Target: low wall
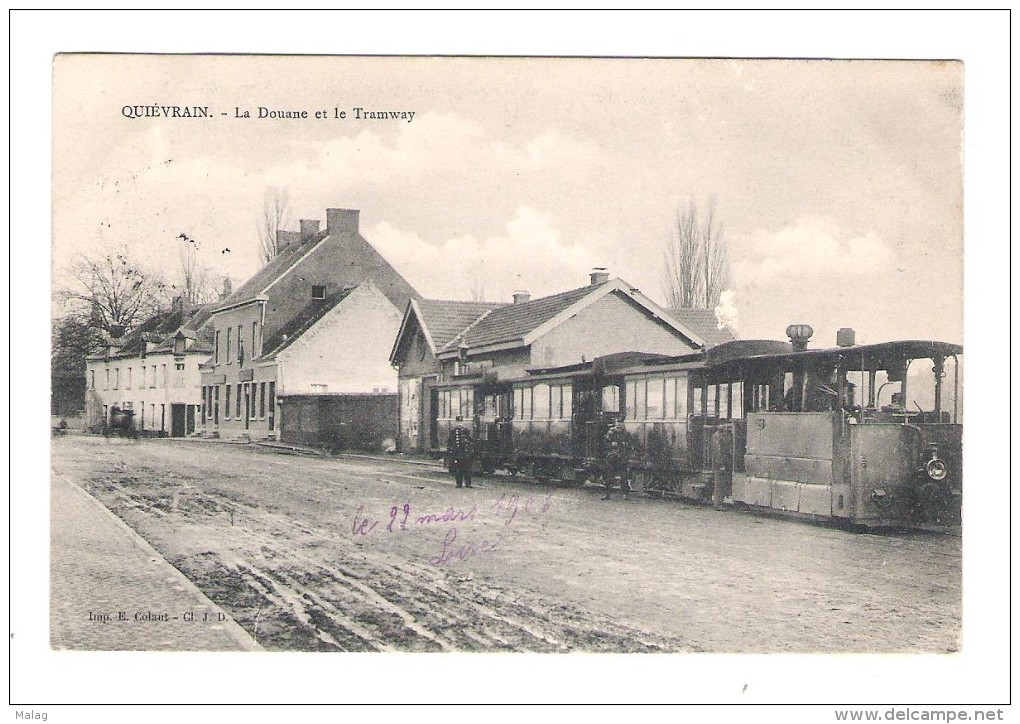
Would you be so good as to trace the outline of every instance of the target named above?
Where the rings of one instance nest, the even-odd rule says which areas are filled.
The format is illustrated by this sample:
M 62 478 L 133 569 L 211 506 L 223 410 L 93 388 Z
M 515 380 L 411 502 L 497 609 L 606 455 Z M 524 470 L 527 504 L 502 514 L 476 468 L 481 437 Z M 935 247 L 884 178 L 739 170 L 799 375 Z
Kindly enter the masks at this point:
M 395 449 L 395 442 L 398 432 L 398 397 L 396 393 L 380 394 L 334 394 L 285 395 L 280 397 L 281 409 L 281 442 L 344 451 L 382 452 Z

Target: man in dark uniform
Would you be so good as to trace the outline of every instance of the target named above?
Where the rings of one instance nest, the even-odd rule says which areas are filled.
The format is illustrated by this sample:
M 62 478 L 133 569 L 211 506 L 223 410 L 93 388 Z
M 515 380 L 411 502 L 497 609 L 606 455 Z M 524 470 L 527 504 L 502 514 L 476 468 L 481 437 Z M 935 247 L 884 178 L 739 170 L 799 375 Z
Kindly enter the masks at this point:
M 463 425 L 463 416 L 456 416 L 456 426 L 450 432 L 447 447 L 449 458 L 449 470 L 455 476 L 457 488 L 465 487 L 472 488 L 471 478 L 473 465 L 474 442 L 470 430 Z
M 619 484 L 624 498 L 628 498 L 630 490 L 628 475 L 629 443 L 629 438 L 621 421 L 617 420 L 613 424 L 605 436 L 603 442 L 605 461 L 604 482 L 606 491 L 603 500 L 610 500 L 614 484 Z

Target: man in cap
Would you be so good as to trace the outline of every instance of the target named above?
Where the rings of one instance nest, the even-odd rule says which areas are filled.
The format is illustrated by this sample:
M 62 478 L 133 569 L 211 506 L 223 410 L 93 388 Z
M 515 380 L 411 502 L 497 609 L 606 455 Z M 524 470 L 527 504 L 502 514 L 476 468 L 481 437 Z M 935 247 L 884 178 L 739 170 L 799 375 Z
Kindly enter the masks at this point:
M 456 419 L 457 424 L 451 429 L 448 440 L 447 449 L 449 457 L 449 470 L 454 475 L 457 488 L 465 487 L 472 488 L 471 478 L 473 465 L 474 442 L 470 430 L 463 423 L 463 417 L 458 415 Z
M 606 491 L 603 500 L 610 500 L 613 486 L 618 483 L 624 498 L 629 497 L 630 487 L 628 476 L 629 438 L 621 420 L 616 420 L 611 426 L 603 440 L 604 446 L 605 461 L 604 482 Z

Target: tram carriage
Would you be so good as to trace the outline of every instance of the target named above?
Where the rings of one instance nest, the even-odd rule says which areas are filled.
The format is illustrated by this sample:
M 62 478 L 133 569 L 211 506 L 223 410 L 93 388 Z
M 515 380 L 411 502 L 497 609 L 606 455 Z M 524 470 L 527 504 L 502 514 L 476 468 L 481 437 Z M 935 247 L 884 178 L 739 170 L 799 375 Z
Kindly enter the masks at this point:
M 478 467 L 488 473 L 500 468 L 539 479 L 574 484 L 598 480 L 605 460 L 601 443 L 610 425 L 619 418 L 631 439 L 629 469 L 634 489 L 693 500 L 724 502 L 806 517 L 875 527 L 959 523 L 962 492 L 962 426 L 959 413 L 959 345 L 929 341 L 903 341 L 855 346 L 850 329 L 841 331 L 842 347 L 806 350 L 811 331 L 807 325 L 793 325 L 787 330 L 792 342 L 752 340 L 724 343 L 701 353 L 679 357 L 634 353 L 615 354 L 568 367 L 529 370 L 507 380 L 492 369 L 437 385 L 434 451 L 440 455 L 456 415 L 474 423 Z

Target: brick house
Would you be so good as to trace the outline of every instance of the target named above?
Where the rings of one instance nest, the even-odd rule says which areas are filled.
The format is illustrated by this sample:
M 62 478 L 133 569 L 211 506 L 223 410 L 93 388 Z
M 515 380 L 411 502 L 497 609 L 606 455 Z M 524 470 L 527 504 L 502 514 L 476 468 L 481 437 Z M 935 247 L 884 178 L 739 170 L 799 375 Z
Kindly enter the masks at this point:
M 208 324 L 212 341 L 212 355 L 201 368 L 200 396 L 205 402 L 202 423 L 206 433 L 231 438 L 280 439 L 281 399 L 286 395 L 317 393 L 367 393 L 396 390 L 397 376 L 386 358 L 400 323 L 400 310 L 420 296 L 359 233 L 359 211 L 346 209 L 328 209 L 326 229 L 320 231 L 317 220 L 301 220 L 299 232 L 278 231 L 279 254 L 214 309 Z
M 489 402 L 472 400 L 471 389 L 455 389 L 464 383 L 483 381 L 492 390 L 493 403 L 509 399 L 510 386 L 527 378 L 529 371 L 578 363 L 611 354 L 634 351 L 672 355 L 685 354 L 703 349 L 707 343 L 701 336 L 621 279 L 611 279 L 603 269 L 594 271 L 588 285 L 532 301 L 527 293 L 516 293 L 512 304 L 484 304 L 422 299 L 408 304 L 389 358 L 399 371 L 400 421 L 398 448 L 404 451 L 427 451 L 443 447 L 443 432 L 458 413 L 470 418 Z
M 109 340 L 103 351 L 86 357 L 86 428 L 96 430 L 109 423 L 115 408 L 132 411 L 135 428 L 153 435 L 181 437 L 195 433 L 199 428 L 203 413 L 199 368 L 212 351 L 212 336 L 202 327 L 210 317 L 212 305 L 191 306 L 178 297 L 171 309 L 152 316 L 123 338 Z

